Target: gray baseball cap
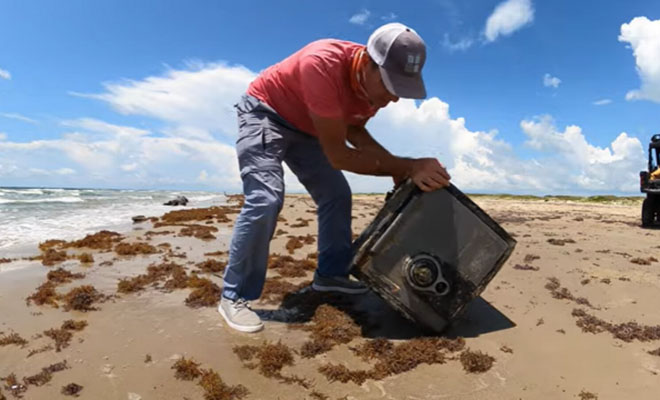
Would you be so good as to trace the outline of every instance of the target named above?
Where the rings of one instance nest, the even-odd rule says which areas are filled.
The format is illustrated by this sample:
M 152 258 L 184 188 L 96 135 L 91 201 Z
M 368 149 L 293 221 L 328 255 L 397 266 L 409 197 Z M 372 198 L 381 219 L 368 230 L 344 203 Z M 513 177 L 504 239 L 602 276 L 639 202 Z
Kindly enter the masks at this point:
M 367 52 L 379 67 L 383 81 L 388 91 L 398 97 L 407 98 L 422 99 L 426 97 L 426 91 L 421 72 L 426 58 L 426 49 L 424 41 L 414 30 L 400 23 L 388 23 L 375 30 L 368 39 Z

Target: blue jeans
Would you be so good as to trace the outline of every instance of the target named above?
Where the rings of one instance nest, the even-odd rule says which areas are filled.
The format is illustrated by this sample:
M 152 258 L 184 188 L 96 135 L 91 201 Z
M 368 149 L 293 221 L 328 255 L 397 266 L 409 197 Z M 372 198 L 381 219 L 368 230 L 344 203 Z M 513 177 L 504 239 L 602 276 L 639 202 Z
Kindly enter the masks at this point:
M 283 206 L 284 186 L 282 161 L 286 163 L 310 194 L 317 206 L 318 231 L 318 261 L 317 274 L 324 276 L 347 276 L 352 253 L 351 246 L 351 193 L 350 188 L 342 172 L 332 168 L 317 139 L 296 129 L 275 112 L 272 108 L 249 95 L 244 95 L 236 106 L 237 110 L 239 133 L 236 145 L 245 201 L 242 209 L 235 222 L 229 253 L 229 259 L 224 276 L 223 296 L 234 301 L 239 298 L 254 300 L 260 297 L 266 277 L 270 241 L 275 229 L 278 215 Z

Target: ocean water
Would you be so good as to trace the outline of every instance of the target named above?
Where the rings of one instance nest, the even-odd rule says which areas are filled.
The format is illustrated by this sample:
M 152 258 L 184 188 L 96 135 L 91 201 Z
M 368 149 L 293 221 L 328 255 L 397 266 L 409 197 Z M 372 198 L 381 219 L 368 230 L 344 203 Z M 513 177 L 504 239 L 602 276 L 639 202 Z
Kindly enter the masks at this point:
M 43 188 L 0 188 L 0 257 L 17 257 L 34 255 L 38 253 L 37 243 L 50 239 L 74 240 L 103 229 L 118 231 L 127 231 L 131 229 L 132 222 L 131 217 L 136 215 L 157 216 L 176 209 L 207 207 L 226 204 L 226 197 L 223 193 L 202 192 L 87 189 Z M 190 203 L 185 207 L 178 206 L 172 207 L 161 204 L 180 195 L 187 197 Z

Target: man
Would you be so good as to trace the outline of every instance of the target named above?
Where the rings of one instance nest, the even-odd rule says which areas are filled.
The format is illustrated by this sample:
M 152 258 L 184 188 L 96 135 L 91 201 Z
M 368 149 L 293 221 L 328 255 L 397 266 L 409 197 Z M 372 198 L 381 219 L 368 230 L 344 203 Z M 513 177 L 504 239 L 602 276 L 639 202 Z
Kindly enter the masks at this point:
M 365 285 L 348 277 L 351 255 L 351 190 L 341 170 L 362 174 L 393 177 L 395 183 L 409 177 L 424 191 L 431 191 L 448 185 L 450 178 L 443 166 L 434 158 L 411 159 L 394 156 L 376 142 L 365 128 L 366 121 L 380 109 L 402 97 L 421 99 L 427 97 L 421 74 L 426 55 L 425 44 L 415 31 L 401 24 L 391 23 L 378 28 L 370 37 L 366 47 L 352 42 L 329 39 L 313 42 L 279 63 L 268 68 L 250 84 L 246 94 L 237 105 L 239 132 L 236 146 L 245 197 L 245 203 L 235 223 L 221 301 L 218 310 L 230 327 L 243 332 L 254 332 L 263 328 L 263 324 L 246 302 L 260 298 L 266 275 L 269 246 L 284 199 L 284 188 L 282 162 L 286 163 L 308 191 L 318 207 L 318 266 L 312 286 L 315 290 L 358 294 L 368 291 Z

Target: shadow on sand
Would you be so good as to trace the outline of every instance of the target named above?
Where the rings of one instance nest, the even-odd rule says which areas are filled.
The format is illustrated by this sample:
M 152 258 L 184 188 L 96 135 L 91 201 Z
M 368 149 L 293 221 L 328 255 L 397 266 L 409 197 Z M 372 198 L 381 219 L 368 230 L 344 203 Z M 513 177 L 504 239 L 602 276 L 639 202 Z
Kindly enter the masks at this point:
M 334 293 L 315 292 L 310 286 L 299 291 L 286 295 L 279 308 L 275 310 L 254 309 L 262 320 L 286 323 L 304 323 L 311 320 L 317 308 L 323 304 L 329 304 L 346 313 L 361 327 L 363 337 L 368 338 L 409 339 L 426 336 L 437 336 L 438 334 L 423 328 L 404 317 L 381 298 L 372 292 L 362 295 L 345 295 Z M 465 312 L 448 328 L 440 335 L 447 338 L 464 337 L 476 337 L 480 335 L 513 327 L 515 324 L 488 302 L 479 297 L 471 302 Z

